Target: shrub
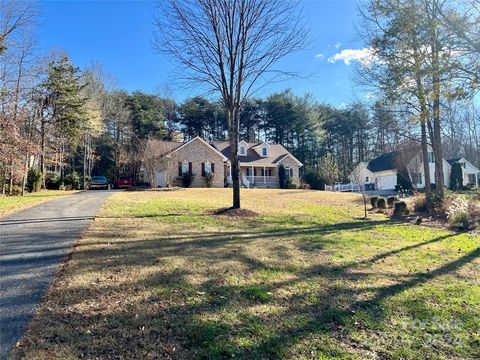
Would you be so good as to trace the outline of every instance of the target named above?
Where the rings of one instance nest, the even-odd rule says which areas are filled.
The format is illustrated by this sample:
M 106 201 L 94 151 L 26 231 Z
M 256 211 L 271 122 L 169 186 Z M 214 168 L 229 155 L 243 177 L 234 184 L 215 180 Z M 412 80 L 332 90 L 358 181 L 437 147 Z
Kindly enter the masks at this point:
M 191 174 L 190 172 L 187 172 L 183 174 L 181 178 L 183 186 L 186 188 L 189 188 L 194 180 L 195 174 Z
M 409 212 L 409 210 L 406 202 L 404 201 L 399 201 L 394 203 L 394 209 L 393 214 L 394 216 L 398 216 L 407 215 Z
M 26 186 L 28 192 L 35 192 L 39 190 L 40 190 L 42 183 L 42 175 L 41 171 L 37 168 L 33 167 L 28 170 Z
M 288 177 L 287 182 L 287 188 L 290 189 L 295 189 L 297 188 L 296 179 L 293 177 Z
M 387 205 L 386 199 L 383 197 L 379 197 L 377 201 L 377 204 L 376 204 L 379 209 L 386 209 Z
M 306 172 L 303 177 L 303 181 L 309 185 L 311 189 L 320 190 L 324 190 L 325 188 L 326 181 L 317 174 L 318 173 L 312 172 Z
M 480 201 L 480 188 L 477 188 L 474 192 L 472 196 L 472 199 L 476 201 Z
M 387 204 L 389 208 L 392 208 L 393 207 L 395 202 L 399 200 L 400 199 L 396 196 L 389 196 L 387 199 Z
M 46 177 L 45 182 L 46 189 L 53 190 L 58 190 L 63 187 L 63 182 L 61 178 L 58 174 L 54 173 L 47 173 Z
M 416 196 L 413 201 L 413 210 L 416 212 L 425 212 L 427 209 L 425 196 L 423 196 L 419 195 L 421 196 Z
M 467 230 L 475 227 L 480 220 L 480 206 L 473 202 L 469 202 L 462 198 L 454 198 L 448 207 L 447 211 L 447 219 L 450 226 L 459 230 Z
M 370 202 L 373 209 L 375 209 L 377 206 L 377 202 L 379 198 L 378 196 L 373 196 L 370 198 Z
M 212 185 L 214 178 L 214 173 L 209 173 L 205 175 L 204 178 L 207 188 L 210 188 Z
M 462 166 L 461 164 L 457 162 L 452 165 L 450 175 L 450 189 L 455 190 L 459 190 L 462 188 L 463 184 L 463 173 Z
M 307 190 L 311 188 L 309 187 L 311 187 L 309 183 L 308 183 L 303 179 L 302 179 L 299 186 L 300 189 L 305 189 Z
M 70 185 L 72 188 L 73 189 L 77 190 L 80 189 L 81 183 L 81 178 L 79 174 L 77 172 L 73 171 L 73 172 L 65 176 L 64 180 L 64 184 L 66 185 Z

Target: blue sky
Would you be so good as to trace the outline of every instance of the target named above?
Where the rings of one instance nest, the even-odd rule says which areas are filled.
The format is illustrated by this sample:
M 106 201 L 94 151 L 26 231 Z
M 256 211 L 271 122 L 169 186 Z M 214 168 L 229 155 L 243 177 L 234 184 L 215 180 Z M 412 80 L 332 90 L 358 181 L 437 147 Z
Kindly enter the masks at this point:
M 172 76 L 172 66 L 166 56 L 154 53 L 149 43 L 152 30 L 151 20 L 154 3 L 145 1 L 47 1 L 42 3 L 42 23 L 39 30 L 39 50 L 46 52 L 50 49 L 64 49 L 71 57 L 74 63 L 82 68 L 93 63 L 99 63 L 116 78 L 118 87 L 131 91 L 138 90 L 149 92 L 158 92 L 166 83 L 173 87 L 175 98 L 180 101 L 200 93 L 193 88 L 188 90 L 175 86 L 175 80 Z M 254 95 L 263 96 L 289 87 L 297 94 L 312 93 L 318 100 L 338 106 L 363 97 L 365 93 L 360 89 L 355 87 L 352 81 L 351 64 L 348 59 L 362 56 L 360 43 L 355 40 L 356 35 L 355 28 L 357 3 L 353 1 L 335 1 L 309 0 L 303 2 L 307 25 L 311 28 L 312 41 L 307 49 L 282 60 L 276 67 L 283 70 L 299 72 L 308 76 L 272 84 Z

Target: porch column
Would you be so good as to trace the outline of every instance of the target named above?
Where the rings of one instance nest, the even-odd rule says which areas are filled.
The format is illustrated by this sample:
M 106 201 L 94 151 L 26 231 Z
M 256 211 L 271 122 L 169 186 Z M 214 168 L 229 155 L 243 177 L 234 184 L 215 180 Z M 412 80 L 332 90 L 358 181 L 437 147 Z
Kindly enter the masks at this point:
M 254 168 L 255 167 L 251 166 L 251 175 L 252 183 L 255 183 L 254 174 Z
M 266 169 L 264 165 L 263 169 L 264 175 L 264 184 L 266 184 L 266 172 L 265 174 Z

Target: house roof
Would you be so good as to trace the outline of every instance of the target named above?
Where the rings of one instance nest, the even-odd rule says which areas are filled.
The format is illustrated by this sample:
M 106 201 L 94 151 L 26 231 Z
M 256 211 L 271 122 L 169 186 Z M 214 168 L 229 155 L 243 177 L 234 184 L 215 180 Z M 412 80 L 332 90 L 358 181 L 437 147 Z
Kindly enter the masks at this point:
M 455 158 L 447 160 L 447 161 L 450 165 L 454 165 L 452 164 L 456 163 L 461 159 L 462 159 L 460 156 L 459 158 Z
M 178 142 L 168 141 L 153 139 L 148 139 L 145 151 L 154 152 L 156 156 L 162 157 L 171 154 L 193 142 L 198 140 L 217 154 L 222 157 L 223 161 L 229 160 L 217 149 L 198 136 L 188 141 L 183 143 Z
M 300 161 L 293 156 L 286 148 L 279 144 L 269 144 L 269 156 L 265 157 L 260 156 L 254 149 L 256 147 L 264 143 L 263 141 L 258 143 L 247 143 L 247 152 L 246 156 L 239 156 L 240 162 L 241 165 L 252 166 L 276 166 L 287 157 L 291 157 L 295 161 L 301 166 L 303 165 Z M 230 149 L 228 141 L 215 141 L 211 144 L 217 149 L 228 159 L 230 155 Z
M 378 172 L 382 171 L 393 170 L 397 168 L 398 151 L 394 151 L 382 155 L 372 160 L 368 163 L 367 169 L 371 171 L 372 172 Z
M 146 152 L 152 153 L 156 156 L 162 157 L 170 153 L 181 146 L 183 143 L 178 142 L 161 140 L 155 139 L 148 139 L 145 149 Z

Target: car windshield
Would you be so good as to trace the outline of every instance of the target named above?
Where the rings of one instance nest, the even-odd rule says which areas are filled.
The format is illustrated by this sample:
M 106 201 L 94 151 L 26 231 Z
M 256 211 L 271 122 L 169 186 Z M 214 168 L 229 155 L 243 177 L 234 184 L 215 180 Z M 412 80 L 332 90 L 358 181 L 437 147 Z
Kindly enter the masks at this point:
M 104 176 L 93 176 L 92 179 L 92 181 L 106 181 L 106 177 Z

